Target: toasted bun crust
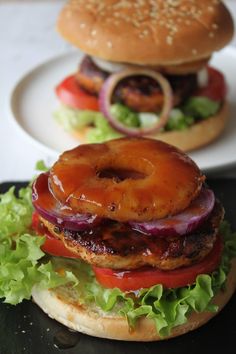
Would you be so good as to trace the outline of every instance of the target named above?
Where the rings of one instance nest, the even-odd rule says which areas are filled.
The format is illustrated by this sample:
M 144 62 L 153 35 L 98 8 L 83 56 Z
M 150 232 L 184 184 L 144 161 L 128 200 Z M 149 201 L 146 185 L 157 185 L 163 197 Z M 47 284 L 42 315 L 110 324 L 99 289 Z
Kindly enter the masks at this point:
M 175 131 L 160 133 L 154 136 L 150 136 L 148 137 L 160 140 L 175 146 L 185 152 L 199 148 L 210 143 L 216 139 L 223 131 L 227 122 L 229 114 L 229 104 L 225 101 L 220 111 L 215 115 L 194 125 L 187 129 L 182 131 Z M 74 137 L 79 140 L 80 143 L 86 143 L 86 134 L 91 128 L 87 127 L 76 131 L 71 132 Z
M 45 312 L 52 318 L 60 322 L 71 329 L 93 336 L 118 340 L 137 341 L 156 341 L 161 339 L 156 330 L 154 322 L 149 319 L 143 318 L 139 320 L 134 330 L 130 332 L 126 319 L 113 314 L 108 316 L 103 312 L 94 307 L 89 308 L 79 304 L 71 291 L 64 289 L 64 291 L 52 290 L 41 290 L 34 287 L 33 294 L 33 299 L 39 306 Z M 210 320 L 216 313 L 205 312 L 203 313 L 194 313 L 190 315 L 187 323 L 174 328 L 169 338 L 181 335 L 198 328 Z M 232 263 L 232 267 L 227 279 L 226 287 L 226 291 L 220 291 L 214 298 L 213 303 L 219 306 L 219 312 L 229 300 L 236 288 L 236 258 Z
M 107 60 L 148 65 L 173 65 L 209 57 L 211 53 L 224 47 L 230 40 L 233 34 L 233 21 L 225 5 L 218 0 L 195 0 L 189 1 L 185 0 L 165 1 L 161 0 L 133 1 L 124 1 L 106 0 L 100 1 L 86 0 L 70 0 L 60 14 L 57 26 L 59 32 L 64 38 L 87 53 Z

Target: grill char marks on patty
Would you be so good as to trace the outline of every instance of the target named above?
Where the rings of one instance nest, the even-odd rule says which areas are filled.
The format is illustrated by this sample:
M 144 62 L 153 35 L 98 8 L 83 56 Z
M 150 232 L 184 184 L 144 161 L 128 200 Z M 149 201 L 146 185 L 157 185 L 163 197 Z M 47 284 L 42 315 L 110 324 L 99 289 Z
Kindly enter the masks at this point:
M 79 69 L 75 76 L 77 81 L 81 88 L 85 90 L 91 94 L 98 95 L 101 88 L 105 80 L 109 75 L 109 73 L 105 71 L 100 69 L 92 60 L 89 56 L 85 55 L 83 59 L 80 64 Z
M 142 76 L 136 77 L 126 78 L 119 83 L 114 93 L 114 101 L 119 101 L 123 103 L 135 111 L 142 112 L 155 112 L 159 111 L 163 107 L 164 101 L 164 97 L 161 90 L 159 86 L 155 80 L 149 77 Z M 190 74 L 191 75 L 179 76 L 168 76 L 166 77 L 172 87 L 174 100 L 173 101 L 174 106 L 178 106 L 188 97 L 189 97 L 196 87 L 197 86 L 196 79 L 196 75 Z
M 141 77 L 132 77 L 122 80 L 118 85 L 114 93 L 114 101 L 123 103 L 135 111 L 142 112 L 155 112 L 161 109 L 163 105 L 163 95 L 159 86 L 156 81 L 149 77 L 139 76 Z M 92 60 L 89 56 L 85 56 L 81 63 L 78 71 L 76 74 L 76 79 L 81 88 L 94 95 L 98 95 L 101 88 L 105 80 L 110 74 L 107 72 L 99 68 Z M 172 87 L 174 95 L 174 105 L 176 106 L 180 104 L 188 97 L 190 96 L 197 86 L 196 74 L 189 74 L 187 75 L 170 75 L 166 76 Z
M 81 232 L 76 232 L 68 230 L 60 230 L 52 224 L 41 218 L 43 223 L 55 237 L 60 238 L 67 247 L 88 263 L 96 266 L 115 269 L 135 269 L 144 266 L 151 266 L 166 270 L 170 270 L 185 266 L 191 265 L 203 259 L 211 250 L 217 237 L 219 225 L 223 218 L 224 214 L 223 206 L 217 201 L 209 219 L 197 230 L 191 234 L 183 236 L 167 237 L 159 237 L 146 235 L 132 229 L 128 225 L 120 223 L 108 221 L 95 229 Z

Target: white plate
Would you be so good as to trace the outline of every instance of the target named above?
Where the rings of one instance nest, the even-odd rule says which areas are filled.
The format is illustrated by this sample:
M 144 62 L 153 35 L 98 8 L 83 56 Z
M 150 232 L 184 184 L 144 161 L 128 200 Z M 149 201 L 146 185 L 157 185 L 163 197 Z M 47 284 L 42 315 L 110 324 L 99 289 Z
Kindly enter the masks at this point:
M 53 112 L 59 104 L 55 96 L 54 91 L 55 86 L 64 78 L 76 70 L 81 54 L 73 52 L 69 54 L 57 57 L 37 67 L 28 73 L 17 83 L 12 92 L 10 103 L 11 113 L 11 117 L 18 129 L 32 142 L 52 156 L 55 157 L 63 151 L 78 145 L 78 141 L 72 138 L 69 134 L 65 133 L 62 129 L 54 120 L 52 116 Z M 211 63 L 220 69 L 225 73 L 229 88 L 229 99 L 231 108 L 230 119 L 224 134 L 215 142 L 206 147 L 190 153 L 190 155 L 204 172 L 210 172 L 232 166 L 236 163 L 236 116 L 236 102 L 235 98 L 236 86 L 236 49 L 228 47 L 216 54 L 215 54 Z

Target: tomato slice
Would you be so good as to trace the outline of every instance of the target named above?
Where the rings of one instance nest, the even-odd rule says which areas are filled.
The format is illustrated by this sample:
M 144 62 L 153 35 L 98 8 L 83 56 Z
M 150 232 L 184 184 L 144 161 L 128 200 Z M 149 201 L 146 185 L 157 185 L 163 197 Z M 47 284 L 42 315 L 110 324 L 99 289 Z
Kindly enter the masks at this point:
M 80 87 L 77 82 L 74 75 L 71 75 L 65 79 L 57 86 L 55 90 L 58 97 L 61 101 L 61 102 L 70 107 L 75 109 L 90 110 L 99 111 L 99 106 L 97 97 L 86 92 L 81 88 Z
M 219 236 L 212 250 L 208 256 L 198 263 L 191 266 L 169 271 L 164 271 L 154 268 L 145 268 L 137 270 L 123 271 L 118 271 L 106 268 L 93 267 L 94 272 L 97 280 L 100 284 L 107 288 L 119 288 L 123 291 L 137 290 L 143 288 L 148 288 L 157 284 L 161 284 L 166 288 L 177 288 L 192 284 L 195 282 L 197 275 L 210 273 L 217 268 L 220 262 L 223 248 L 223 242 Z
M 46 253 L 54 256 L 58 256 L 70 258 L 79 258 L 77 255 L 65 247 L 64 243 L 59 239 L 56 239 L 40 221 L 39 218 L 39 214 L 35 211 L 32 216 L 32 227 L 35 232 L 39 235 L 43 235 L 46 236 L 45 242 L 44 243 L 41 247 L 42 251 Z
M 227 93 L 227 87 L 224 76 L 221 72 L 216 69 L 212 67 L 207 67 L 208 73 L 208 78 L 209 76 L 208 84 L 206 87 L 200 88 L 194 93 L 194 96 L 204 96 L 216 101 L 222 101 L 224 100 Z

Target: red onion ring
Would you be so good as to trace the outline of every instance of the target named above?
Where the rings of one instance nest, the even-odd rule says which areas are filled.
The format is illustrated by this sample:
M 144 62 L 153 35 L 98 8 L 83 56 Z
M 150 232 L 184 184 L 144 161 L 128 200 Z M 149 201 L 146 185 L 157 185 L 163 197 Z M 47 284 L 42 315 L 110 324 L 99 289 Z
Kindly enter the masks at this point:
M 204 222 L 210 214 L 213 209 L 215 202 L 215 197 L 213 191 L 209 189 L 203 188 L 199 196 L 193 201 L 189 207 L 182 212 L 174 216 L 167 218 L 149 222 L 137 223 L 139 222 L 130 222 L 131 227 L 136 230 L 143 233 L 150 235 L 163 236 L 175 236 L 184 235 L 192 232 Z
M 60 204 L 60 202 L 56 200 L 52 193 L 50 192 L 48 182 L 48 173 L 41 173 L 34 182 L 32 188 L 32 202 L 34 207 L 38 214 L 51 223 L 61 228 L 70 230 L 75 231 L 81 231 L 92 228 L 97 225 L 101 222 L 101 218 L 99 218 L 95 215 L 83 214 L 74 213 L 71 209 L 65 206 Z
M 104 115 L 107 119 L 113 128 L 122 133 L 129 136 L 137 137 L 152 134 L 160 130 L 165 125 L 168 120 L 170 111 L 173 105 L 173 96 L 171 87 L 168 81 L 159 73 L 150 70 L 140 69 L 126 69 L 126 70 L 119 72 L 109 76 L 105 81 L 100 91 L 99 96 L 99 104 L 100 110 Z M 158 120 L 154 126 L 146 128 L 142 128 L 126 127 L 113 116 L 110 111 L 111 101 L 114 90 L 118 83 L 123 79 L 130 76 L 138 76 L 142 75 L 150 77 L 157 81 L 161 88 L 163 92 L 164 98 L 164 104 Z

